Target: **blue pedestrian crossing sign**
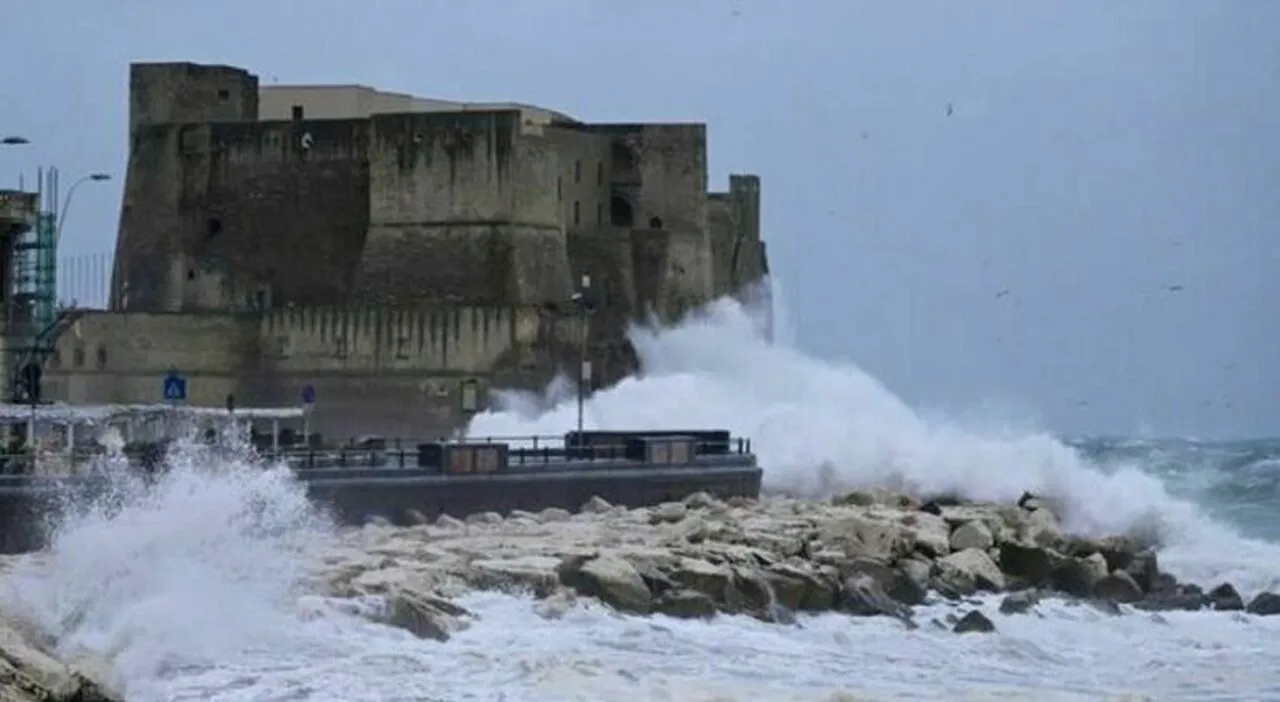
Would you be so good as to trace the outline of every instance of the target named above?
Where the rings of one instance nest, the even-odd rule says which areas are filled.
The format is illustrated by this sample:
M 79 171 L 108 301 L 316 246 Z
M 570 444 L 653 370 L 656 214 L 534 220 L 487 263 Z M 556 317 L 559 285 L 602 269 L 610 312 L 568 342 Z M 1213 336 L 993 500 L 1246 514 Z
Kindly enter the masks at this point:
M 163 399 L 166 401 L 182 401 L 186 400 L 187 394 L 187 383 L 186 378 L 174 372 L 170 372 L 164 379 L 162 385 Z

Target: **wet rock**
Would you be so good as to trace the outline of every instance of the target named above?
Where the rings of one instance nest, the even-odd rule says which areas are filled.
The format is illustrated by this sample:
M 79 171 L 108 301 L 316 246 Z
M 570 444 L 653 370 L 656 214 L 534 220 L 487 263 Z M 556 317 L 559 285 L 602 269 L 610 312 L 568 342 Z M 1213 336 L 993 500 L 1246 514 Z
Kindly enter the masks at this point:
M 973 548 L 957 552 L 936 561 L 939 571 L 938 578 L 945 581 L 955 589 L 963 594 L 970 594 L 978 590 L 997 592 L 1005 588 L 1005 576 L 987 554 L 982 550 Z
M 576 603 L 576 597 L 573 591 L 569 589 L 560 589 L 538 602 L 533 609 L 537 615 L 547 620 L 557 620 L 564 616 Z
M 439 529 L 446 530 L 460 530 L 465 526 L 464 522 L 453 517 L 447 514 L 441 514 L 435 521 L 434 526 Z
M 704 491 L 699 491 L 686 496 L 683 501 L 684 506 L 691 510 L 713 509 L 722 506 L 720 502 L 708 493 Z
M 1051 569 L 1048 584 L 1052 589 L 1070 596 L 1084 598 L 1093 594 L 1096 584 L 1107 575 L 1105 559 L 1096 553 L 1087 558 L 1064 558 Z
M 474 588 L 512 592 L 527 590 L 540 597 L 547 596 L 558 588 L 560 584 L 558 569 L 562 561 L 558 558 L 543 556 L 527 556 L 507 559 L 486 559 L 471 561 L 467 573 L 467 579 Z
M 1246 607 L 1245 611 L 1250 614 L 1266 616 L 1280 615 L 1280 594 L 1268 591 L 1264 591 L 1255 596 Z
M 1242 597 L 1230 583 L 1222 583 L 1208 592 L 1207 596 L 1209 601 L 1214 610 L 1221 611 L 1244 611 L 1244 603 Z
M 405 511 L 405 520 L 407 524 L 417 526 L 427 525 L 431 522 L 421 510 L 410 508 Z
M 1086 605 L 1098 612 L 1110 616 L 1119 616 L 1123 613 L 1118 604 L 1114 601 L 1095 598 L 1091 598 L 1081 601 Z
M 875 495 L 865 491 L 853 491 L 831 498 L 831 504 L 837 506 L 860 506 L 864 507 L 873 505 L 877 503 L 877 499 Z
M 598 496 L 593 496 L 579 508 L 579 513 L 584 514 L 603 514 L 611 511 L 613 507 L 610 503 Z
M 682 589 L 669 590 L 653 601 L 653 611 L 673 617 L 686 618 L 701 618 L 708 619 L 714 617 L 717 612 L 717 603 L 705 594 L 694 590 Z
M 951 530 L 949 525 L 942 517 L 922 512 L 907 513 L 900 519 L 900 523 L 908 528 L 915 541 L 917 551 L 921 552 L 924 557 L 931 558 L 936 558 L 948 555 L 952 551 L 951 538 Z
M 1024 590 L 1007 595 L 1002 601 L 999 607 L 1000 613 L 1008 615 L 1017 614 L 1024 614 L 1030 612 L 1040 601 L 1040 596 L 1038 591 L 1034 590 Z
M 688 514 L 688 509 L 685 504 L 678 502 L 667 502 L 654 507 L 650 514 L 650 522 L 654 524 L 669 523 L 675 523 L 685 519 Z
M 1128 572 L 1121 570 L 1117 570 L 1095 583 L 1093 590 L 1094 597 L 1102 600 L 1119 603 L 1132 603 L 1137 602 L 1143 598 L 1143 591 Z
M 1135 608 L 1145 611 L 1153 612 L 1168 611 L 1197 611 L 1210 606 L 1211 602 L 1208 596 L 1197 589 L 1181 589 L 1149 595 L 1134 604 Z
M 1150 550 L 1136 552 L 1124 570 L 1144 593 L 1156 592 L 1161 579 L 1156 553 Z
M 962 617 L 955 624 L 952 630 L 956 634 L 973 633 L 990 633 L 995 631 L 995 624 L 978 610 L 971 610 Z
M 444 599 L 411 590 L 398 590 L 388 597 L 386 607 L 380 619 L 382 623 L 406 630 L 418 637 L 443 642 L 448 640 L 451 634 L 466 628 L 469 624 L 470 612 Z
M 703 560 L 685 557 L 679 560 L 669 571 L 672 580 L 681 586 L 705 594 L 714 601 L 720 603 L 727 603 L 730 597 L 734 576 L 730 568 L 720 564 L 714 564 Z
M 650 611 L 652 599 L 651 594 L 644 581 L 631 563 L 611 555 L 592 556 L 588 555 L 566 557 L 557 570 L 560 582 L 583 595 L 596 598 L 621 612 L 643 614 Z
M 889 562 L 910 554 L 914 550 L 915 542 L 914 534 L 902 525 L 864 517 L 850 516 L 828 522 L 819 527 L 819 541 L 840 550 L 847 554 L 868 556 Z
M 546 524 L 567 521 L 572 517 L 569 511 L 561 508 L 552 507 L 541 510 L 538 514 L 540 523 Z
M 778 563 L 769 567 L 763 574 L 772 587 L 776 598 L 780 605 L 792 610 L 813 611 L 828 611 L 836 607 L 839 588 L 834 579 L 816 570 L 785 563 Z
M 1005 542 L 1000 545 L 999 566 L 1004 573 L 1017 579 L 1029 586 L 1040 586 L 1049 584 L 1055 564 L 1060 559 L 1044 547 L 1015 542 Z
M 105 663 L 100 661 L 89 663 L 84 669 L 55 660 L 38 645 L 34 633 L 12 621 L 0 618 L 0 700 L 18 702 L 123 702 L 124 697 L 105 683 Z
M 464 521 L 467 524 L 476 524 L 489 525 L 502 523 L 504 517 L 496 512 L 489 511 L 469 515 Z
M 871 575 L 859 574 L 849 578 L 844 582 L 840 596 L 840 607 L 843 611 L 858 616 L 888 616 L 906 620 L 910 618 L 910 608 L 892 599 Z
M 954 551 L 963 551 L 969 549 L 975 549 L 986 550 L 994 545 L 994 538 L 989 528 L 981 522 L 977 521 L 963 523 L 950 534 L 950 548 Z

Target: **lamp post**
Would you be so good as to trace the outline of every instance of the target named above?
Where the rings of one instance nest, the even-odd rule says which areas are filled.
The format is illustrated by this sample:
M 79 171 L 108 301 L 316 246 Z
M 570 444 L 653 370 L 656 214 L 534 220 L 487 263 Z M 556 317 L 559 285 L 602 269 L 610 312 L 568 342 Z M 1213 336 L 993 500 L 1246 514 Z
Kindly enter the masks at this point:
M 76 180 L 68 190 L 63 202 L 56 224 L 54 239 L 55 247 L 60 241 L 60 236 L 73 197 L 78 187 L 86 182 L 101 182 L 111 180 L 111 175 L 101 172 L 95 172 L 84 176 Z
M 578 442 L 581 443 L 584 426 L 584 409 L 587 387 L 591 380 L 592 372 L 591 363 L 587 356 L 587 344 L 589 336 L 588 323 L 589 316 L 594 310 L 594 306 L 589 297 L 591 279 L 589 275 L 584 274 L 581 279 L 581 287 L 573 294 L 572 299 L 579 322 L 579 350 L 580 370 L 577 385 L 577 422 Z

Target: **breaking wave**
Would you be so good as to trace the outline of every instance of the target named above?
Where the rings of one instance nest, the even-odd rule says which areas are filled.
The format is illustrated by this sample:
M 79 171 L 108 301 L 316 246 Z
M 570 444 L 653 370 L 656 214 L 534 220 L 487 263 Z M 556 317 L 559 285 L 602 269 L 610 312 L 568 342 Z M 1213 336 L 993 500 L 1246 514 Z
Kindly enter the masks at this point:
M 1083 534 L 1129 533 L 1164 545 L 1164 562 L 1177 576 L 1200 582 L 1228 579 L 1248 591 L 1272 586 L 1280 575 L 1280 546 L 1242 538 L 1226 526 L 1208 519 L 1198 505 L 1174 498 L 1141 460 L 1095 463 L 1052 434 L 1007 428 L 993 430 L 990 420 L 978 427 L 920 414 L 897 397 L 878 380 L 852 365 L 810 357 L 784 339 L 768 340 L 765 330 L 773 327 L 773 310 L 722 299 L 668 329 L 634 327 L 629 334 L 640 360 L 641 373 L 589 398 L 584 412 L 586 428 L 619 429 L 723 428 L 751 439 L 764 469 L 767 490 L 817 497 L 868 486 L 890 486 L 921 495 L 956 494 L 972 499 L 1013 500 L 1027 490 L 1051 497 L 1063 505 L 1065 526 Z M 576 404 L 568 399 L 550 407 L 519 395 L 505 395 L 497 410 L 477 415 L 469 430 L 474 435 L 559 434 L 576 424 Z M 552 386 L 558 398 L 568 395 L 563 378 Z
M 541 622 L 521 600 L 486 593 L 463 601 L 481 616 L 479 624 L 442 646 L 344 613 L 307 583 L 313 559 L 337 546 L 333 524 L 314 509 L 287 469 L 263 465 L 240 440 L 211 445 L 190 439 L 178 442 L 166 461 L 168 470 L 149 478 L 127 471 L 119 455 L 106 459 L 112 489 L 90 509 L 72 509 L 58 526 L 50 550 L 24 559 L 4 577 L 0 602 L 54 638 L 65 656 L 84 650 L 106 659 L 131 700 L 358 700 L 419 699 L 597 699 L 626 689 L 651 699 L 832 699 L 852 681 L 889 699 L 917 699 L 947 689 L 1007 689 L 1015 683 L 1096 699 L 1075 682 L 1080 661 L 1099 670 L 1096 690 L 1138 685 L 1129 666 L 1105 668 L 1155 644 L 1150 622 L 1140 616 L 1074 622 L 1072 613 L 1010 623 L 1011 634 L 1049 658 L 1033 660 L 1009 638 L 976 644 L 866 621 L 850 636 L 844 619 L 820 617 L 795 630 L 724 617 L 709 623 L 624 619 L 590 608 L 556 623 Z M 1140 450 L 1113 458 L 1089 457 L 1049 434 L 984 430 L 920 415 L 855 366 L 811 358 L 786 342 L 785 327 L 764 323 L 760 311 L 722 300 L 673 328 L 632 330 L 643 372 L 588 400 L 586 423 L 600 428 L 725 428 L 752 438 L 771 490 L 818 496 L 863 486 L 890 485 L 922 494 L 955 493 L 974 498 L 1009 499 L 1031 489 L 1061 501 L 1069 527 L 1088 533 L 1131 531 L 1163 543 L 1162 564 L 1181 578 L 1207 582 L 1228 579 L 1245 591 L 1271 586 L 1280 568 L 1280 547 L 1240 536 L 1190 500 L 1172 497 Z M 1265 630 L 1216 615 L 1176 614 L 1168 617 L 1179 633 L 1162 637 L 1146 681 L 1154 685 L 1180 670 L 1161 661 L 1182 658 L 1204 680 L 1235 665 L 1229 679 L 1269 669 Z M 576 422 L 572 386 L 561 379 L 542 397 L 506 395 L 502 409 L 477 416 L 470 431 L 479 434 L 561 433 Z M 1197 642 L 1204 635 L 1226 653 L 1229 641 L 1244 641 L 1249 657 L 1205 660 Z M 939 661 L 981 661 L 945 681 Z M 1055 652 L 1068 628 L 1073 649 Z

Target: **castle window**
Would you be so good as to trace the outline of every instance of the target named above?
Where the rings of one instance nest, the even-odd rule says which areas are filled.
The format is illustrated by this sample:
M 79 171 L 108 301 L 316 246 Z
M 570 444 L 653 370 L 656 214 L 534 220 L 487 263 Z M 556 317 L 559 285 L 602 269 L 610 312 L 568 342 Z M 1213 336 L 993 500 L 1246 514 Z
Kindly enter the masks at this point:
M 576 226 L 580 224 L 580 201 L 575 200 L 573 204 L 573 224 Z
M 217 98 L 219 102 L 225 102 L 229 101 L 230 97 L 230 90 L 223 88 L 217 90 Z
M 574 183 L 581 183 L 582 171 L 582 167 L 581 160 L 575 160 L 574 169 Z
M 97 365 L 99 369 L 103 369 L 107 366 L 108 358 L 107 351 L 104 345 L 97 348 Z
M 76 368 L 80 368 L 84 366 L 85 362 L 85 353 L 83 347 L 76 347 L 73 352 L 73 366 Z
M 611 198 L 610 207 L 610 221 L 613 226 L 628 228 L 632 227 L 634 222 L 634 217 L 631 205 L 625 198 L 616 195 Z
M 219 218 L 215 217 L 210 217 L 206 223 L 206 238 L 211 239 L 221 232 L 222 228 L 222 224 Z
M 611 148 L 611 153 L 613 164 L 614 173 L 628 171 L 635 167 L 636 163 L 636 156 L 633 150 L 624 143 L 614 142 Z
M 291 105 L 291 119 L 295 121 L 301 121 L 304 117 L 304 107 L 301 105 Z
M 188 269 L 186 273 L 186 279 L 190 281 L 195 279 L 195 273 L 194 269 Z
M 662 229 L 664 224 L 662 219 L 656 216 L 649 219 L 649 227 L 652 229 Z

